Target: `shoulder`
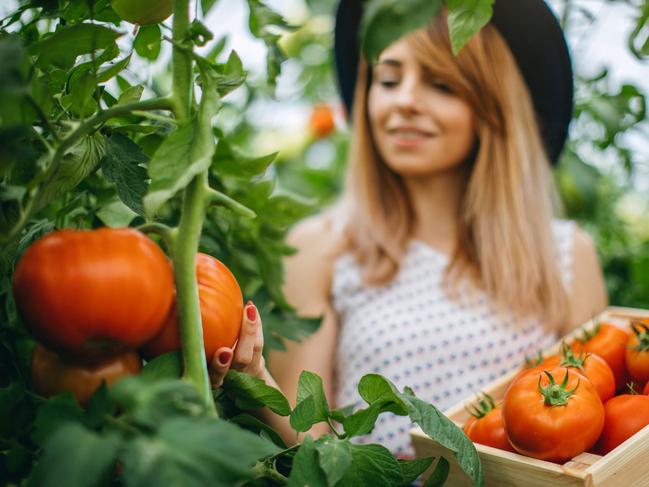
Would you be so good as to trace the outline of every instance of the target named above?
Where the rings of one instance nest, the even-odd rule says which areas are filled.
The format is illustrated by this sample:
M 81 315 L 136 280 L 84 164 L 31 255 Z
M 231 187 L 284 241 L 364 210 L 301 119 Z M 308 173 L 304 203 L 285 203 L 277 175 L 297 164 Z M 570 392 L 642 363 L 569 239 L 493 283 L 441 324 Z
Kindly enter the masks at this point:
M 595 244 L 591 236 L 581 228 L 575 225 L 572 237 L 573 284 L 570 294 L 570 321 L 569 328 L 571 329 L 579 326 L 603 310 L 609 304 L 600 263 Z
M 285 280 L 284 285 L 284 292 L 289 303 L 296 308 L 299 315 L 319 315 L 323 313 L 327 304 L 333 273 L 333 267 L 336 258 L 344 248 L 344 235 L 342 223 L 336 211 L 330 210 L 323 213 L 310 217 L 296 224 L 289 232 L 285 242 L 294 249 L 294 253 L 284 259 Z

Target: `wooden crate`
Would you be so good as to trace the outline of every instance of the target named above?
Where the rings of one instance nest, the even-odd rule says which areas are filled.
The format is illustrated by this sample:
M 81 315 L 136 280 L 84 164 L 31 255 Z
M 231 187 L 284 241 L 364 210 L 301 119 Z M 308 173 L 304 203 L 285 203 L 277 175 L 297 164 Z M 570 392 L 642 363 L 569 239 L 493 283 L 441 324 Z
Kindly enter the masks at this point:
M 539 460 L 518 454 L 478 444 L 475 445 L 482 462 L 485 487 L 553 487 L 558 486 L 613 487 L 649 487 L 649 425 L 605 456 L 583 453 L 562 464 Z M 418 427 L 410 431 L 412 441 L 417 457 L 444 456 L 449 462 L 451 466 L 447 485 L 454 487 L 468 487 L 473 484 L 455 461 L 452 452 L 426 436 Z M 625 326 L 633 319 L 649 317 L 649 311 L 630 308 L 610 307 L 597 319 Z M 509 383 L 518 371 L 516 370 L 485 387 L 484 391 L 489 394 L 497 401 L 503 398 L 504 393 Z M 475 397 L 444 412 L 449 418 L 461 427 L 470 416 L 464 406 L 474 403 Z M 560 342 L 545 351 L 545 355 L 558 353 Z M 568 342 L 581 333 L 579 328 L 564 338 Z M 589 321 L 584 326 L 590 327 L 593 323 Z M 434 464 L 427 472 L 432 471 Z

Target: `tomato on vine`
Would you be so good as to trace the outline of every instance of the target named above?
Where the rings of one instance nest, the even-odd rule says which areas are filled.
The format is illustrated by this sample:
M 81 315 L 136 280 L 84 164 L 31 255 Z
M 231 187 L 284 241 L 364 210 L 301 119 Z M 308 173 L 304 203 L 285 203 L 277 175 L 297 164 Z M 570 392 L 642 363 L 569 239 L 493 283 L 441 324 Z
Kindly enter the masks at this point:
M 631 394 L 622 394 L 611 399 L 604 404 L 605 418 L 605 422 L 603 430 L 595 448 L 596 452 L 603 455 L 609 452 L 649 424 L 649 396 L 645 395 Z
M 40 344 L 36 344 L 32 357 L 32 384 L 36 392 L 46 397 L 50 397 L 67 392 L 71 393 L 81 405 L 85 405 L 103 381 L 108 385 L 112 385 L 116 380 L 124 376 L 137 374 L 141 370 L 142 361 L 136 352 L 129 352 L 98 363 L 86 364 L 66 361 L 57 354 L 47 349 Z
M 18 312 L 24 324 L 36 339 L 52 350 L 72 359 L 99 360 L 138 348 L 158 333 L 167 315 L 173 299 L 174 286 L 172 266 L 163 251 L 150 239 L 135 229 L 103 228 L 89 231 L 63 230 L 51 233 L 32 244 L 20 258 L 13 276 L 13 291 Z
M 111 0 L 111 6 L 121 19 L 134 24 L 145 25 L 160 23 L 171 15 L 173 10 L 172 0 Z
M 209 364 L 216 350 L 223 346 L 233 347 L 239 335 L 243 311 L 243 298 L 241 290 L 235 277 L 227 267 L 217 259 L 204 253 L 198 253 L 196 257 L 196 273 L 199 289 L 199 297 L 205 354 Z M 160 355 L 180 348 L 180 334 L 176 307 L 174 303 L 160 333 L 142 347 L 143 356 L 150 359 Z
M 482 393 L 483 398 L 479 400 L 478 405 L 467 409 L 471 416 L 464 425 L 463 430 L 465 433 L 473 442 L 512 452 L 516 451 L 510 444 L 505 432 L 502 417 L 502 407 L 496 405 L 491 396 L 485 393 Z
M 561 463 L 591 448 L 597 440 L 604 425 L 604 408 L 597 392 L 590 382 L 571 368 L 555 367 L 541 372 L 525 374 L 510 386 L 505 395 L 503 403 L 503 423 L 510 443 L 519 453 L 535 458 Z
M 583 335 L 575 339 L 572 344 L 572 347 L 575 352 L 588 352 L 596 354 L 605 360 L 612 369 L 616 385 L 616 390 L 620 390 L 626 384 L 626 370 L 625 359 L 626 347 L 629 335 L 625 330 L 611 324 L 605 323 L 598 323 L 589 330 L 583 330 Z
M 631 325 L 633 333 L 628 340 L 626 348 L 625 361 L 628 373 L 632 379 L 641 385 L 649 382 L 649 325 L 639 322 L 633 322 Z

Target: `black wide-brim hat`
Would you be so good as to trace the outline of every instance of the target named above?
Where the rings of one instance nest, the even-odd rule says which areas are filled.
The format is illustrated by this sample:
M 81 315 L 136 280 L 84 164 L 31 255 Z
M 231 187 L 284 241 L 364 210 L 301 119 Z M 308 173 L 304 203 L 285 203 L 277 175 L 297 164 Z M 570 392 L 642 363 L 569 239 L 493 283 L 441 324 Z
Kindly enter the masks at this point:
M 555 165 L 565 144 L 573 111 L 573 75 L 569 50 L 561 27 L 554 14 L 543 0 L 496 0 L 493 6 L 493 15 L 490 23 L 495 26 L 508 45 L 524 77 L 532 98 L 542 136 L 550 161 Z M 339 86 L 347 112 L 351 113 L 358 68 L 360 47 L 359 29 L 362 13 L 362 0 L 341 0 L 337 8 L 334 41 L 335 60 Z

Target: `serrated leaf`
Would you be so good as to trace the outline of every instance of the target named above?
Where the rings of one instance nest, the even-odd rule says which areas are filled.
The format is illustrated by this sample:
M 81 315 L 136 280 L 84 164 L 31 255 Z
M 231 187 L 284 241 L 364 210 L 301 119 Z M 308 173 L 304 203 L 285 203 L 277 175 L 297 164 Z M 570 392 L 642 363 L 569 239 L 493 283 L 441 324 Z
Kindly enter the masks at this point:
M 409 415 L 412 421 L 420 426 L 424 433 L 438 442 L 446 448 L 452 451 L 460 467 L 478 487 L 483 486 L 483 478 L 482 465 L 476 449 L 472 441 L 467 438 L 460 428 L 456 425 L 434 406 L 414 396 L 410 390 L 399 396 L 408 405 Z
M 97 77 L 98 82 L 105 82 L 111 79 L 118 74 L 127 67 L 130 62 L 131 56 L 129 53 L 129 55 L 120 60 L 110 64 L 104 65 L 98 70 Z
M 448 11 L 448 24 L 453 53 L 457 55 L 469 39 L 488 23 L 492 16 L 493 12 L 492 7 L 494 0 L 446 0 L 446 4 Z
M 111 432 L 100 435 L 88 430 L 78 423 L 69 423 L 60 426 L 52 436 L 45 442 L 44 451 L 31 476 L 28 485 L 38 487 L 57 487 L 63 485 L 67 487 L 85 487 L 89 485 L 103 485 L 109 482 L 114 474 L 115 462 L 121 438 L 117 433 Z
M 291 472 L 287 484 L 288 487 L 302 487 L 306 486 L 313 487 L 328 487 L 323 470 L 320 468 L 318 455 L 313 438 L 308 434 L 304 439 L 294 458 Z
M 297 431 L 308 431 L 312 425 L 327 420 L 329 409 L 325 394 L 322 380 L 318 375 L 308 371 L 302 371 L 299 380 L 298 385 L 296 406 L 290 417 L 290 425 Z
M 126 136 L 118 133 L 114 133 L 107 141 L 105 156 L 101 162 L 102 172 L 108 181 L 115 183 L 118 196 L 125 205 L 139 215 L 144 215 L 143 199 L 147 189 L 147 171 L 142 165 L 148 161 L 148 157 L 143 153 L 138 145 Z
M 137 216 L 137 214 L 127 206 L 120 199 L 115 199 L 104 204 L 96 211 L 96 215 L 106 227 L 117 228 L 127 227 Z
M 441 0 L 368 0 L 366 4 L 361 22 L 361 41 L 362 50 L 370 62 L 376 62 L 381 52 L 392 43 L 412 31 L 426 26 L 433 16 L 438 13 L 441 5 Z
M 420 458 L 412 460 L 398 460 L 404 481 L 404 485 L 410 485 L 432 464 L 436 457 L 427 457 L 425 458 Z
M 225 176 L 234 176 L 244 178 L 250 178 L 264 173 L 268 167 L 276 157 L 277 153 L 270 154 L 265 156 L 253 158 L 244 155 L 240 149 L 230 143 L 225 139 L 220 139 L 217 146 L 213 159 L 212 166 L 218 175 Z
M 189 184 L 195 176 L 208 170 L 215 150 L 215 142 L 211 127 L 211 120 L 218 110 L 220 106 L 219 94 L 211 79 L 202 72 L 201 77 L 203 85 L 202 96 L 197 115 L 190 121 L 180 126 L 165 139 L 155 153 L 149 164 L 149 173 L 151 180 L 148 193 L 144 199 L 145 210 L 150 215 L 155 214 L 160 206 Z
M 128 88 L 121 93 L 118 99 L 118 105 L 123 105 L 139 101 L 143 93 L 144 87 L 140 85 L 136 85 Z
M 181 485 L 185 487 L 201 487 L 208 485 L 219 487 L 230 487 L 253 476 L 252 467 L 258 459 L 276 452 L 277 448 L 270 442 L 263 439 L 228 422 L 215 418 L 195 418 L 179 417 L 164 421 L 156 435 L 151 437 L 141 436 L 129 442 L 121 458 L 124 466 L 123 472 L 125 483 L 131 487 L 148 487 L 154 485 Z
M 337 438 L 330 438 L 316 442 L 316 449 L 318 453 L 319 464 L 321 469 L 325 472 L 328 487 L 334 487 L 343 476 L 350 465 L 352 461 L 352 457 L 351 444 L 346 440 L 341 440 Z
M 265 384 L 263 380 L 230 369 L 227 374 L 223 383 L 223 387 L 227 392 L 231 392 L 236 398 L 237 406 L 246 409 L 258 408 L 263 406 L 267 407 L 277 414 L 283 416 L 288 416 L 291 411 L 289 403 L 285 396 L 278 390 Z
M 152 25 L 141 26 L 134 41 L 134 48 L 138 55 L 146 59 L 153 61 L 157 59 L 161 49 L 161 43 L 162 37 L 160 27 L 158 24 L 150 24 Z
M 102 49 L 110 49 L 115 40 L 122 34 L 107 27 L 98 24 L 81 23 L 62 28 L 50 36 L 32 45 L 29 50 L 30 54 L 38 56 L 37 64 L 45 68 L 52 64 L 63 69 L 68 69 L 73 66 L 78 56 Z
M 247 74 L 237 53 L 233 49 L 226 63 L 222 64 L 211 63 L 205 58 L 196 56 L 196 61 L 201 71 L 201 83 L 209 83 L 212 89 L 216 89 L 220 96 L 222 97 L 233 91 L 245 82 Z
M 404 485 L 403 478 L 400 465 L 387 448 L 377 444 L 359 445 L 350 444 L 352 459 L 350 467 L 346 470 L 345 474 L 338 485 L 346 487 L 384 487 L 400 485 Z

